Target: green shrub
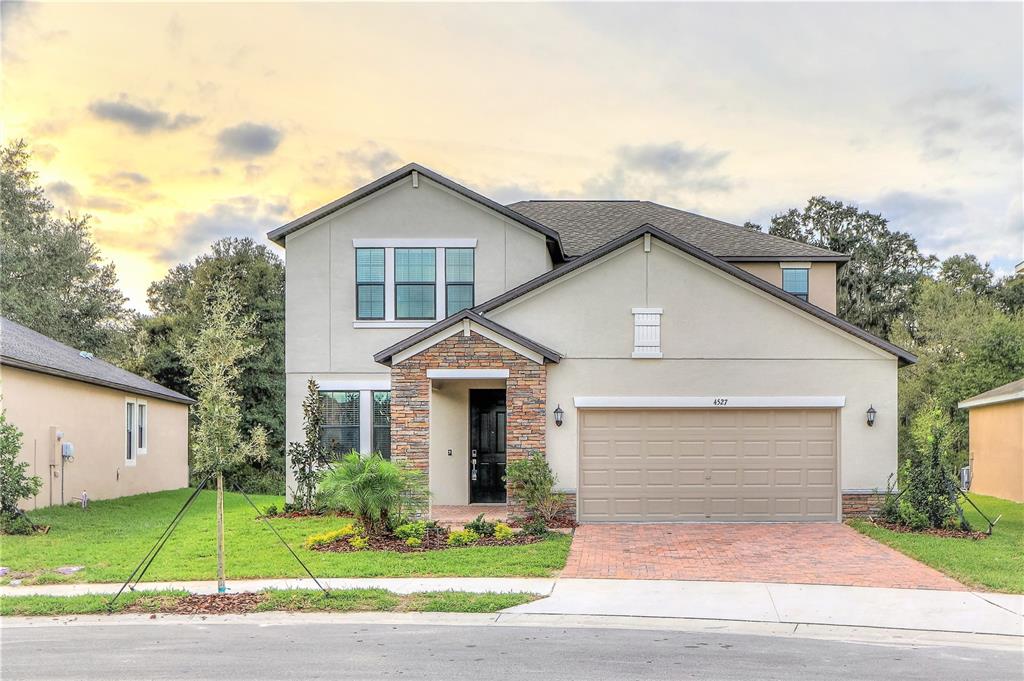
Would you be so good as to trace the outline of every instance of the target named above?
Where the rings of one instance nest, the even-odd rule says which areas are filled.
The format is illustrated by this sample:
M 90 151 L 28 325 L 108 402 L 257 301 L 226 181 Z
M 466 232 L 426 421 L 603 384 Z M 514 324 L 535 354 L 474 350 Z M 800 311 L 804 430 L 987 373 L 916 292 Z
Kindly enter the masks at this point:
M 30 521 L 22 515 L 23 520 L 14 519 L 19 515 L 18 502 L 22 499 L 34 496 L 41 490 L 42 482 L 38 476 L 30 476 L 26 473 L 30 465 L 27 461 L 18 462 L 18 458 L 21 448 L 21 440 L 22 434 L 14 425 L 7 422 L 6 412 L 0 410 L 0 515 L 6 516 L 5 524 L 22 524 Z
M 394 533 L 397 538 L 405 540 L 415 539 L 421 542 L 425 535 L 427 530 L 427 523 L 424 521 L 415 521 L 417 522 L 406 523 L 395 528 Z
M 521 529 L 524 534 L 535 536 L 545 536 L 548 532 L 548 528 L 542 517 L 532 517 L 523 524 Z
M 6 512 L 0 511 L 0 534 L 9 535 L 29 535 L 34 534 L 36 530 L 35 526 L 24 513 L 19 512 L 12 514 Z
M 410 513 L 419 511 L 426 504 L 426 493 L 422 473 L 406 469 L 384 459 L 378 453 L 362 456 L 356 452 L 351 452 L 343 457 L 332 470 L 325 474 L 320 483 L 320 496 L 330 506 L 343 509 L 353 514 L 369 535 L 377 535 L 390 528 L 402 524 Z
M 405 541 L 406 545 L 413 548 L 417 548 L 422 546 L 423 540 L 414 536 L 409 536 Z
M 495 532 L 495 523 L 485 520 L 483 512 L 472 521 L 465 525 L 465 529 L 472 530 L 482 537 L 493 536 Z
M 879 510 L 879 518 L 885 522 L 894 523 L 900 522 L 899 514 L 898 493 L 896 490 L 896 476 L 891 473 L 888 479 L 886 493 Z
M 360 535 L 355 535 L 348 539 L 349 544 L 354 548 L 359 550 L 366 549 L 368 546 L 369 542 L 368 538 Z
M 505 478 L 509 489 L 517 499 L 523 502 L 530 516 L 540 517 L 547 525 L 566 510 L 566 496 L 553 491 L 557 478 L 547 461 L 543 453 L 535 451 L 522 459 L 508 463 Z
M 474 531 L 469 529 L 463 529 L 465 530 L 452 531 L 449 535 L 447 541 L 448 545 L 453 546 L 464 546 L 472 544 L 480 539 L 480 535 Z
M 499 522 L 494 527 L 494 531 L 493 535 L 496 540 L 503 541 L 511 539 L 515 536 L 515 532 L 508 524 Z
M 918 510 L 906 499 L 901 499 L 898 504 L 898 520 L 900 524 L 905 525 L 911 529 L 917 531 L 924 530 L 930 526 L 928 516 L 924 513 Z
M 303 542 L 303 546 L 308 549 L 328 545 L 340 539 L 354 535 L 358 533 L 358 528 L 354 525 L 347 525 L 339 529 L 328 531 L 308 536 Z
M 271 504 L 264 509 L 263 514 L 266 517 L 274 517 L 280 514 L 280 510 L 276 504 Z

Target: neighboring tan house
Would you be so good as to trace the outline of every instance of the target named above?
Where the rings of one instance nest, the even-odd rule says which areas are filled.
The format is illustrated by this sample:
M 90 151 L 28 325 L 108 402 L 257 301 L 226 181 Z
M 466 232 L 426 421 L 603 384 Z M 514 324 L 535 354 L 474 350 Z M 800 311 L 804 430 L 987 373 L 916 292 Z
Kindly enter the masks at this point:
M 544 452 L 583 521 L 837 521 L 845 501 L 861 503 L 897 469 L 897 369 L 916 360 L 911 354 L 836 317 L 836 270 L 848 256 L 645 201 L 527 201 L 504 206 L 414 163 L 268 233 L 271 240 L 287 248 L 286 347 L 288 441 L 302 440 L 302 404 L 308 378 L 316 379 L 324 396 L 324 439 L 338 451 L 378 451 L 426 471 L 434 504 L 505 503 L 504 465 L 534 450 Z
M 8 420 L 23 433 L 20 459 L 29 462 L 29 474 L 38 475 L 44 484 L 38 495 L 20 504 L 28 509 L 69 502 L 85 492 L 90 499 L 105 499 L 188 486 L 188 408 L 192 399 L 52 339 L 5 318 L 0 318 L 0 397 Z M 64 459 L 64 445 L 72 445 L 71 459 Z
M 969 410 L 970 489 L 974 492 L 1024 503 L 1024 378 L 975 396 L 959 403 L 959 408 Z

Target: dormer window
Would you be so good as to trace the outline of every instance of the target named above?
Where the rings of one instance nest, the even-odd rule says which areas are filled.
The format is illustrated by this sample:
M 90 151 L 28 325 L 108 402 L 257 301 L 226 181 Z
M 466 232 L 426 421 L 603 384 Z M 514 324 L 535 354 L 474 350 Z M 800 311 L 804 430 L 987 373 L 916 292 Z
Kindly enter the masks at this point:
M 805 301 L 808 301 L 809 289 L 809 268 L 805 267 L 788 267 L 783 263 L 782 278 L 783 290 Z

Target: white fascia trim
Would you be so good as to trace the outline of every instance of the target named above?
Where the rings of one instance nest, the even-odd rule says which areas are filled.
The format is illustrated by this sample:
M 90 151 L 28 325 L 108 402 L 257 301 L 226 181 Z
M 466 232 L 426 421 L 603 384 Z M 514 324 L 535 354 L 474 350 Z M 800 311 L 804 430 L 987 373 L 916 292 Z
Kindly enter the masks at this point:
M 319 382 L 319 390 L 324 391 L 370 391 L 374 390 L 385 391 L 391 389 L 390 379 L 366 380 L 332 380 Z
M 574 405 L 578 408 L 733 408 L 840 408 L 845 406 L 846 396 L 720 396 L 574 396 Z
M 352 240 L 353 247 L 358 248 L 476 248 L 478 239 L 442 239 L 420 238 L 357 238 Z
M 663 308 L 644 308 L 636 307 L 631 309 L 631 313 L 635 315 L 638 314 L 663 314 Z
M 437 322 L 431 321 L 410 321 L 378 320 L 376 321 L 353 321 L 353 328 L 362 329 L 410 328 L 426 328 Z
M 809 269 L 813 266 L 811 262 L 784 261 L 780 261 L 779 264 L 781 269 Z
M 658 359 L 663 358 L 663 353 L 659 352 L 640 352 L 634 351 L 631 356 L 632 358 L 645 359 Z
M 963 409 L 969 409 L 989 405 L 1020 400 L 1024 400 L 1024 390 L 1018 392 L 984 398 L 966 400 L 958 403 L 958 408 Z
M 430 379 L 505 379 L 509 378 L 510 373 L 508 369 L 427 369 L 427 377 Z

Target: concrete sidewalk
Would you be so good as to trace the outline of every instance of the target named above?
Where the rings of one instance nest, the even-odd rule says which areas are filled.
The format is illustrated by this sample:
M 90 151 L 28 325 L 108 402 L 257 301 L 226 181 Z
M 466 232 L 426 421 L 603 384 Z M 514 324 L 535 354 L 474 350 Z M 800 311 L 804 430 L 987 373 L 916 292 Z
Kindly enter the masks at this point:
M 979 592 L 764 583 L 652 580 L 493 578 L 326 578 L 319 581 L 329 589 L 378 588 L 400 593 L 429 591 L 508 592 L 530 593 L 548 597 L 504 611 L 511 614 L 661 618 L 880 628 L 922 631 L 973 633 L 1024 637 L 1024 596 Z M 114 594 L 121 584 L 62 584 L 52 585 L 0 587 L 0 596 L 41 595 Z M 270 589 L 316 589 L 311 579 L 229 580 L 229 593 Z M 204 594 L 216 593 L 216 582 L 148 582 L 140 584 L 139 590 L 182 590 Z

